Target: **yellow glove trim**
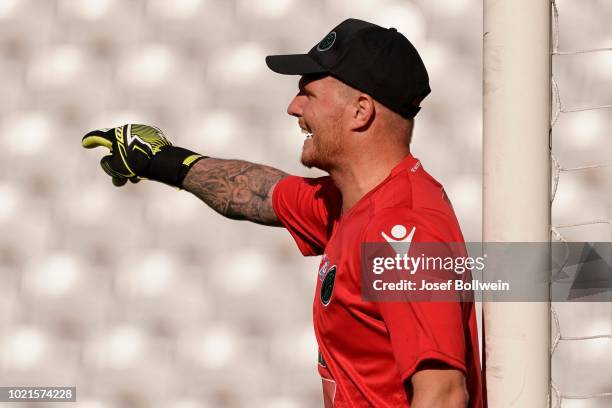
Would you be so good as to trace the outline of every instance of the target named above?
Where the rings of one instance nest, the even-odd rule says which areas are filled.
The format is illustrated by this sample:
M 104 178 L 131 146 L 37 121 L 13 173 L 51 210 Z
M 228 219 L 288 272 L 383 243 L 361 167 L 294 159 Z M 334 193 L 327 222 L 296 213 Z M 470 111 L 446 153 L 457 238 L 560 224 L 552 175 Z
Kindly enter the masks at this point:
M 103 146 L 107 148 L 112 152 L 112 142 L 107 139 L 103 137 L 97 136 L 91 136 L 84 138 L 82 141 L 82 145 L 83 147 L 88 149 L 95 148 L 101 146 Z
M 182 164 L 187 166 L 191 165 L 194 161 L 202 157 L 202 155 L 196 154 L 189 156 L 183 160 Z

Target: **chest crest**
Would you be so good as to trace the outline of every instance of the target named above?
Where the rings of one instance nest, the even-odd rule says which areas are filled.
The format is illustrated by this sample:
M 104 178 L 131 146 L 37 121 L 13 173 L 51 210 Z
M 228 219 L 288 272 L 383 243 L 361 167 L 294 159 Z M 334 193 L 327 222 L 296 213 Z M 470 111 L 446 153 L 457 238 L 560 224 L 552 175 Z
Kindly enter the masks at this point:
M 320 287 L 319 294 L 320 301 L 323 306 L 327 306 L 331 301 L 333 293 L 334 286 L 337 268 L 336 265 L 330 266 L 330 261 L 327 255 L 323 255 L 320 268 L 319 269 L 318 276 L 321 283 Z

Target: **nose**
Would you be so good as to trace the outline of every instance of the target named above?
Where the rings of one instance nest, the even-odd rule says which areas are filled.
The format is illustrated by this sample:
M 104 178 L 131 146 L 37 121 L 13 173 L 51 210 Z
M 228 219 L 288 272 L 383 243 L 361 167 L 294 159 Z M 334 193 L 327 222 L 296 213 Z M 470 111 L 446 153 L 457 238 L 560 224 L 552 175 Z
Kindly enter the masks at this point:
M 298 118 L 302 116 L 304 100 L 306 98 L 302 95 L 297 94 L 299 95 L 296 95 L 288 106 L 287 111 L 288 114 L 292 116 L 298 117 Z

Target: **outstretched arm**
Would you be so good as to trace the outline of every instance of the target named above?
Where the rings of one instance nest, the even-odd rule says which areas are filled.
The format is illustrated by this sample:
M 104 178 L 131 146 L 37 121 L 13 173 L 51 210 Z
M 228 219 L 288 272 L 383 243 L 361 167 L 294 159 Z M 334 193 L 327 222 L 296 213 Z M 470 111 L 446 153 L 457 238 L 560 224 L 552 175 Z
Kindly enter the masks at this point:
M 183 182 L 183 188 L 195 195 L 217 212 L 226 217 L 239 220 L 247 220 L 264 225 L 277 226 L 282 226 L 272 207 L 272 191 L 276 184 L 288 174 L 271 167 L 239 160 L 227 160 L 212 158 L 204 158 L 195 163 L 186 176 Z
M 174 146 L 168 141 L 160 129 L 153 126 L 137 124 L 128 124 L 117 128 L 100 129 L 89 132 L 82 139 L 83 148 L 92 148 L 103 146 L 110 150 L 110 154 L 102 158 L 101 165 L 105 172 L 111 176 L 114 184 L 121 187 L 129 180 L 136 182 L 143 178 L 159 181 L 169 185 L 185 189 L 191 192 L 220 214 L 232 219 L 247 220 L 265 225 L 282 226 L 272 208 L 272 192 L 275 184 L 288 174 L 271 167 L 238 160 L 225 160 L 206 157 L 186 149 Z

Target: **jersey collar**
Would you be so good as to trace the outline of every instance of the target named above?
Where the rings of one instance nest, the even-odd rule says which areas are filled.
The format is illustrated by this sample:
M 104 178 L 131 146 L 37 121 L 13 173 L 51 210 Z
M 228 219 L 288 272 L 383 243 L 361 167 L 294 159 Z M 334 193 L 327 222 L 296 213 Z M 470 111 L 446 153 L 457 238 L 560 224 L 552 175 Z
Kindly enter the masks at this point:
M 405 158 L 392 169 L 388 178 L 387 179 L 393 177 L 402 172 L 406 170 L 414 173 L 422 167 L 420 161 L 409 153 Z
M 404 171 L 416 172 L 422 168 L 420 161 L 409 153 L 405 158 L 392 169 L 389 175 L 371 190 L 362 197 L 345 213 L 341 213 L 340 220 L 344 220 L 358 208 L 359 208 L 361 204 L 371 199 L 372 196 L 383 186 L 393 178 Z

